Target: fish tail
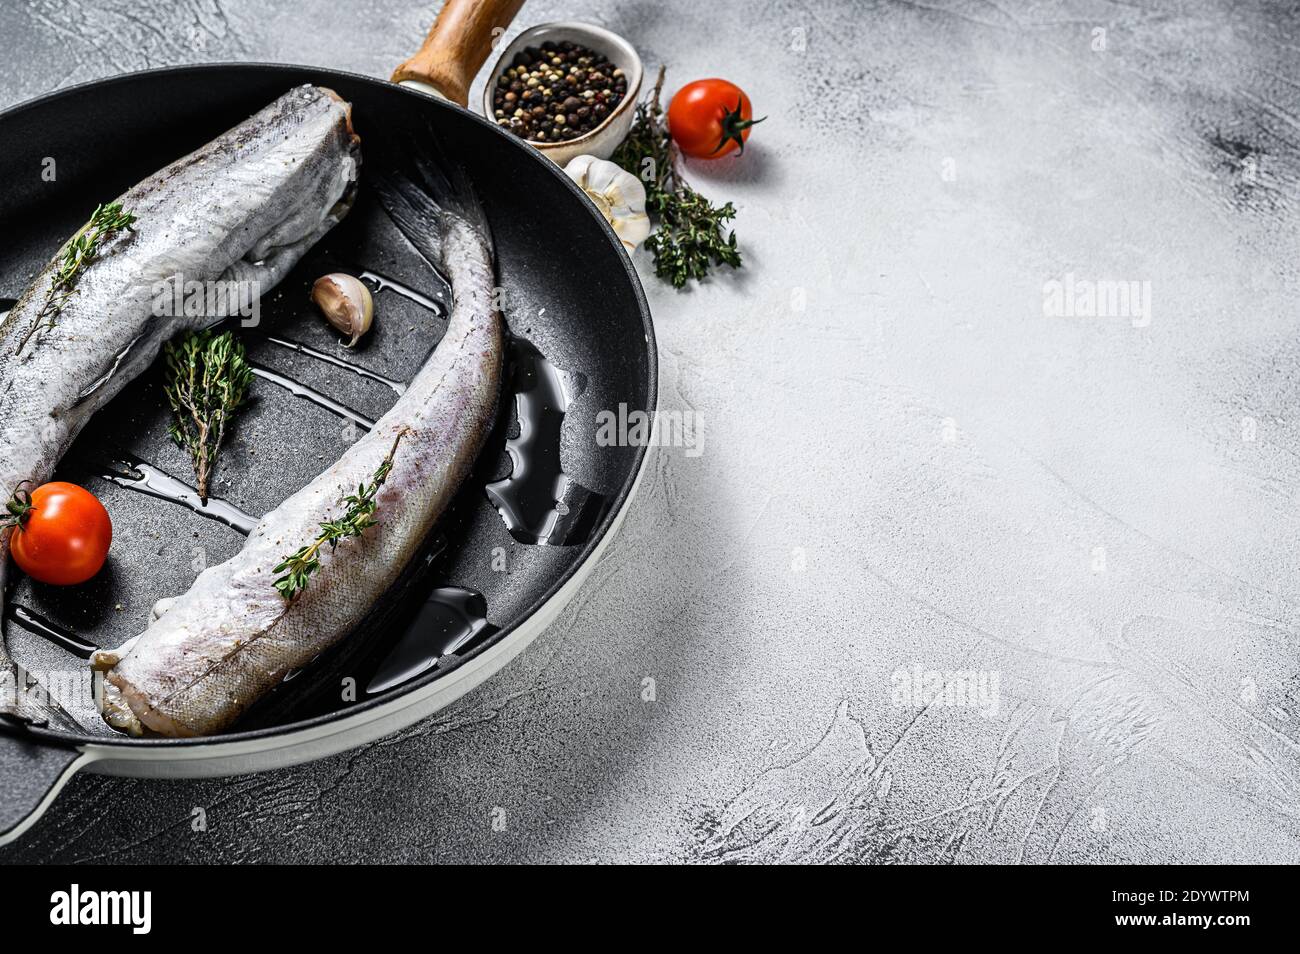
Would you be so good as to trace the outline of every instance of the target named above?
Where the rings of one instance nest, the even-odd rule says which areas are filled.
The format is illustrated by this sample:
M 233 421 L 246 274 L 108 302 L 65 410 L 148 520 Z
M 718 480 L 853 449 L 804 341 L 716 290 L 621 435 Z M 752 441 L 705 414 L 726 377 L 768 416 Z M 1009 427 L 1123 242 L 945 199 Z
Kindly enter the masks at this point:
M 379 177 L 376 188 L 382 204 L 398 228 L 427 262 L 446 276 L 447 235 L 455 223 L 467 224 L 482 241 L 491 254 L 493 247 L 491 231 L 481 203 L 463 167 L 447 160 L 439 148 L 431 128 L 425 140 L 418 144 L 404 143 L 399 152 L 405 159 L 398 168 Z

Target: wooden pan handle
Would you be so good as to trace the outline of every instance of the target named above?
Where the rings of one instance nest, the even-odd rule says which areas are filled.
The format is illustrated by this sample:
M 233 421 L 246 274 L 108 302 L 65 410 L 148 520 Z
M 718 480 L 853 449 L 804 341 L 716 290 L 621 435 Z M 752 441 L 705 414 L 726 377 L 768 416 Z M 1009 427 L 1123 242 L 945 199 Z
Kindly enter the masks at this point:
M 414 81 L 431 87 L 446 98 L 467 107 L 470 84 L 490 53 L 497 37 L 508 27 L 525 0 L 446 0 L 423 44 L 417 53 L 398 67 L 391 78 L 395 82 Z

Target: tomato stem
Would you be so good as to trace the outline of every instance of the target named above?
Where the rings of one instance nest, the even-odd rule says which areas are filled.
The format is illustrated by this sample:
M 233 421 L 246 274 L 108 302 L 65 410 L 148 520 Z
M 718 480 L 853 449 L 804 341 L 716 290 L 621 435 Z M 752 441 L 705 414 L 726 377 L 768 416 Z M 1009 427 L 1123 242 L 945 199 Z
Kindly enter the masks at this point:
M 32 482 L 22 480 L 5 506 L 8 515 L 0 518 L 0 529 L 15 527 L 21 530 L 25 527 L 34 508 L 30 492 L 23 486 Z
M 713 151 L 715 155 L 730 142 L 735 142 L 738 147 L 738 154 L 743 154 L 745 144 L 743 132 L 754 125 L 763 121 L 768 117 L 763 117 L 759 119 L 743 119 L 742 114 L 743 100 L 738 98 L 737 106 L 734 111 L 726 110 L 720 122 L 723 131 L 723 135 L 718 145 Z

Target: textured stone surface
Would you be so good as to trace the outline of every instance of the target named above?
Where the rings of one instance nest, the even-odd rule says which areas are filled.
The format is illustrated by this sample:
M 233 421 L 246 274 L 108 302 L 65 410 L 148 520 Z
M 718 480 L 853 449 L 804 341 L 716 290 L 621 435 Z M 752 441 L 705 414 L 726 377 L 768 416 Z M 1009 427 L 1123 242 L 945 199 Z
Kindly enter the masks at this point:
M 662 448 L 619 540 L 561 621 L 505 672 L 451 709 L 381 744 L 302 768 L 231 780 L 171 783 L 79 777 L 8 859 L 260 861 L 460 860 L 1300 861 L 1298 482 L 1300 472 L 1295 326 L 1300 106 L 1300 22 L 1262 2 L 851 2 L 657 3 L 530 1 L 520 25 L 561 18 L 595 20 L 631 38 L 649 63 L 670 62 L 669 84 L 720 73 L 743 83 L 766 120 L 743 159 L 689 168 L 704 192 L 735 200 L 747 269 L 677 295 L 642 268 L 661 339 L 664 408 L 697 411 L 705 425 L 703 454 Z M 35 0 L 0 7 L 0 104 L 131 68 L 222 59 L 307 62 L 385 76 L 426 27 L 432 4 L 378 0 L 346 5 L 313 0 L 273 9 L 253 0 Z M 1044 316 L 1044 284 L 1065 277 L 1151 282 L 1151 320 Z M 975 671 L 998 685 L 997 707 L 900 704 L 891 675 L 910 668 Z M 193 808 L 207 811 L 208 832 L 191 831 Z

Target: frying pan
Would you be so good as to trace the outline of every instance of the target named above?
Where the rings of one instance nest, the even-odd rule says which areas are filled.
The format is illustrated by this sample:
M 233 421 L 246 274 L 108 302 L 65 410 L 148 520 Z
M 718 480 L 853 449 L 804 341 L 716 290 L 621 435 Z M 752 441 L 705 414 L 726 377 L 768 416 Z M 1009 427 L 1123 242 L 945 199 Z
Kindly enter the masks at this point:
M 144 71 L 62 90 L 0 114 L 0 235 L 0 297 L 14 298 L 95 206 L 226 130 L 299 83 L 327 85 L 349 101 L 362 146 L 361 193 L 352 211 L 261 304 L 260 324 L 247 333 L 250 358 L 265 369 L 221 459 L 216 495 L 255 516 L 264 513 L 339 456 L 364 422 L 379 417 L 423 361 L 446 325 L 435 307 L 447 291 L 388 219 L 367 183 L 404 162 L 402 143 L 432 136 L 443 159 L 464 168 L 483 204 L 493 236 L 506 320 L 518 345 L 497 431 L 420 561 L 346 645 L 353 656 L 319 660 L 272 693 L 272 700 L 225 735 L 193 740 L 131 739 L 88 725 L 0 723 L 0 844 L 22 835 L 76 770 L 144 777 L 205 777 L 254 772 L 324 757 L 391 734 L 450 703 L 500 669 L 550 623 L 575 593 L 625 516 L 646 462 L 647 446 L 596 440 L 600 411 L 655 413 L 657 355 L 651 318 L 635 272 L 613 233 L 578 187 L 528 145 L 464 108 L 469 83 L 523 0 L 450 0 L 420 50 L 393 77 L 442 92 L 454 103 L 392 82 L 327 69 L 277 65 L 212 65 Z M 97 414 L 64 459 L 58 476 L 85 484 L 104 500 L 114 520 L 115 542 L 106 570 L 82 587 L 48 588 L 13 573 L 7 600 L 68 640 L 112 647 L 145 627 L 151 602 L 186 590 L 199 569 L 237 553 L 244 538 L 206 513 L 141 492 L 141 473 L 191 477 L 186 458 L 166 437 L 167 412 L 156 367 Z M 515 474 L 523 409 L 541 367 L 554 376 L 568 405 L 562 418 L 544 401 L 547 428 L 527 434 L 563 469 L 568 486 L 550 498 L 570 498 L 569 535 L 543 541 L 508 526 L 484 486 Z M 376 327 L 354 353 L 339 349 L 337 335 L 314 314 L 306 292 L 315 276 L 334 270 L 370 271 L 393 282 L 376 293 Z M 362 672 L 394 647 L 428 638 L 436 645 L 424 671 L 340 702 L 338 673 Z M 31 673 L 85 665 L 75 656 L 9 614 L 4 629 L 15 657 Z M 471 638 L 438 648 L 446 614 L 429 623 L 423 614 L 449 586 L 479 613 Z

